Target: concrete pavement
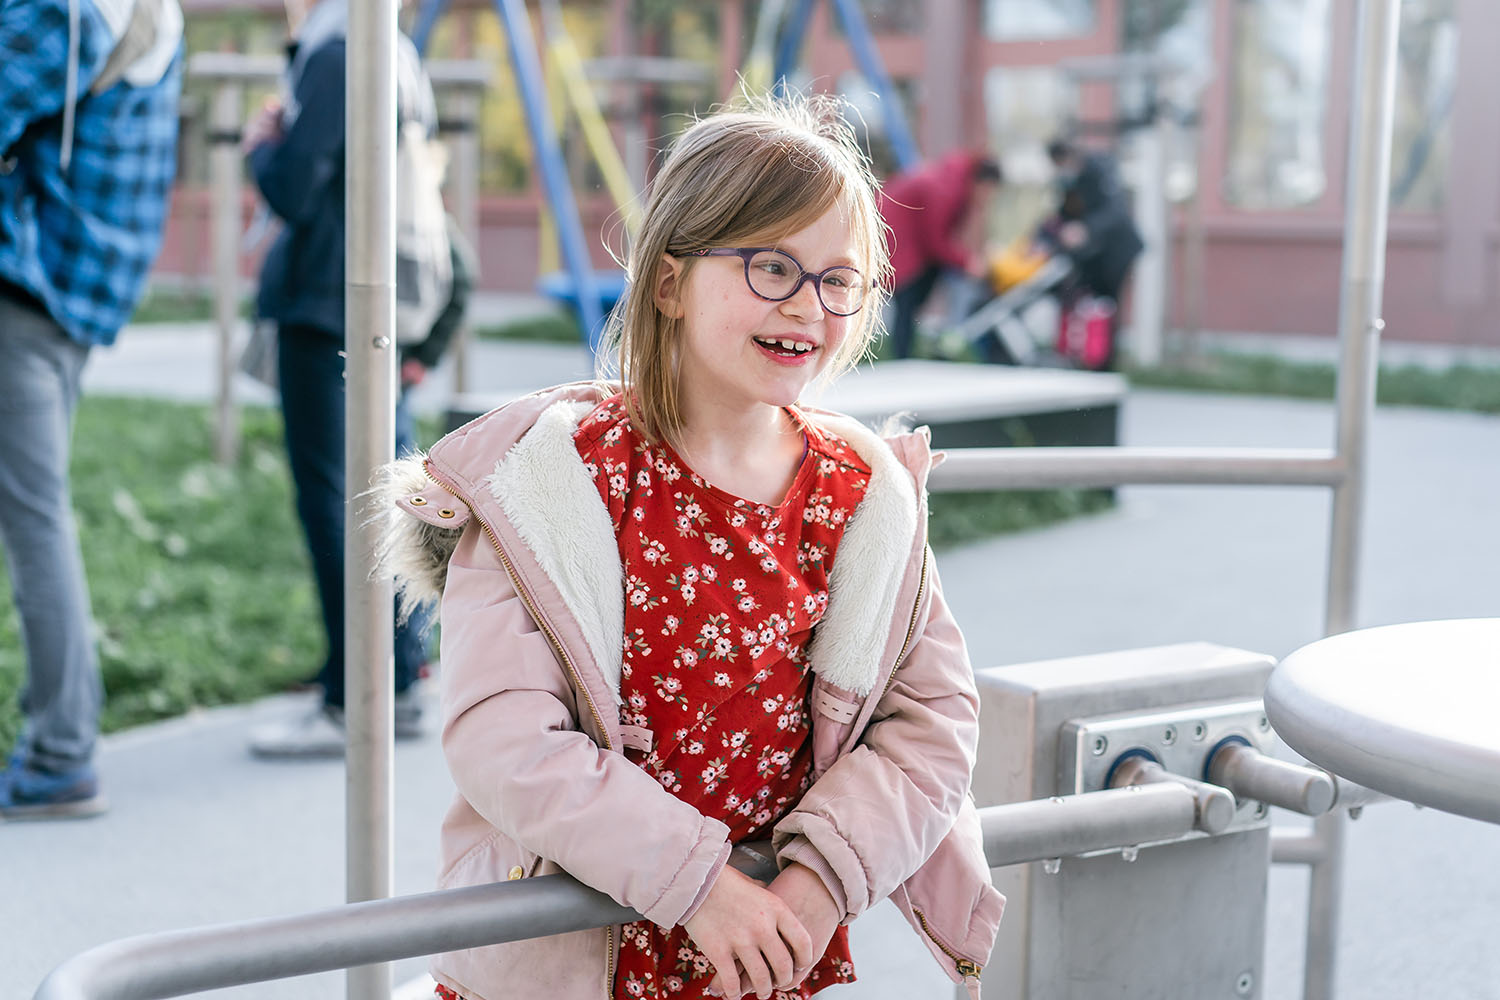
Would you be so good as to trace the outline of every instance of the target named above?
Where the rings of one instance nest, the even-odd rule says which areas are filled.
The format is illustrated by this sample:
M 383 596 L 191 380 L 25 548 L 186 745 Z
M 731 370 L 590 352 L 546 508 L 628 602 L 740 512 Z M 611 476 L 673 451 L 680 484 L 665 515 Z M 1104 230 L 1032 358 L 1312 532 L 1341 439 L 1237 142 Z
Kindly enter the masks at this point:
M 245 752 L 245 733 L 256 721 L 299 709 L 305 700 L 287 696 L 116 735 L 106 740 L 100 764 L 115 808 L 96 822 L 0 827 L 0 909 L 6 930 L 0 949 L 0 996 L 27 998 L 48 968 L 92 945 L 131 934 L 331 906 L 342 900 L 343 776 L 337 764 L 278 765 L 255 761 Z M 979 666 L 1201 638 L 1281 655 L 1319 635 L 1329 502 L 1323 491 L 1286 488 L 1123 488 L 1119 507 L 1109 513 L 944 552 L 937 558 L 947 594 Z M 1500 828 L 1393 803 L 1370 808 L 1350 832 L 1340 960 L 1340 1000 L 1431 997 L 1500 999 L 1500 953 L 1490 944 L 1500 907 Z M 1500 608 L 1500 534 L 1493 523 L 1500 496 L 1500 417 L 1382 408 L 1373 428 L 1360 624 L 1493 614 Z M 1322 403 L 1135 391 L 1125 405 L 1123 439 L 1128 444 L 1324 447 L 1332 440 L 1332 407 Z M 401 746 L 397 752 L 396 889 L 404 894 L 432 887 L 437 826 L 450 789 L 434 738 Z M 130 332 L 116 351 L 97 351 L 86 380 L 92 391 L 162 392 L 164 382 L 203 398 L 211 391 L 212 349 L 203 336 Z M 831 998 L 949 997 L 943 977 L 887 906 L 855 924 L 855 957 L 863 982 L 822 994 Z M 1301 931 L 1306 909 L 1305 871 L 1273 868 L 1264 998 L 1290 1000 L 1300 997 Z M 527 388 L 588 373 L 581 349 L 489 343 L 476 351 L 476 388 Z M 224 996 L 297 1000 L 344 995 L 340 975 L 226 990 Z M 445 375 L 433 378 L 425 408 L 441 409 Z M 398 983 L 421 973 L 416 959 L 397 968 Z

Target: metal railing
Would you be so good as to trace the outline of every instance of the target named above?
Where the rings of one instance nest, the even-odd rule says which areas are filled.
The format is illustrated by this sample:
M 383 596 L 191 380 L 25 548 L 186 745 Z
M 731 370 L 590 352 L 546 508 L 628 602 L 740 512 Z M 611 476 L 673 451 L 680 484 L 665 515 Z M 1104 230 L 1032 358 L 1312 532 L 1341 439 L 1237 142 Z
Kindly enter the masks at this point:
M 602 927 L 639 919 L 639 914 L 562 873 L 508 882 L 357 903 L 309 913 L 128 938 L 98 946 L 59 965 L 42 982 L 33 1000 L 156 1000 L 220 988 L 329 971 L 365 967 L 407 958 Z M 986 856 L 992 868 L 1174 840 L 1204 827 L 1194 790 L 1175 781 L 988 807 L 980 812 Z M 776 874 L 776 863 L 755 846 L 737 848 L 731 863 L 753 877 L 768 880 Z

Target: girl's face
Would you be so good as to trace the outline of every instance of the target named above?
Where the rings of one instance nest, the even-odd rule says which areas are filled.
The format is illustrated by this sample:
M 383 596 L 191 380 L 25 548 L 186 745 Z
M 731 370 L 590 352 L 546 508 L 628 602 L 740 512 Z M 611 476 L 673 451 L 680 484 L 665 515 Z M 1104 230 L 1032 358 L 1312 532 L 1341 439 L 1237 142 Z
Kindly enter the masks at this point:
M 805 282 L 790 298 L 775 303 L 759 297 L 747 286 L 744 260 L 736 256 L 694 257 L 692 270 L 685 274 L 682 259 L 663 257 L 655 301 L 665 314 L 682 318 L 679 379 L 686 419 L 706 408 L 750 412 L 761 407 L 781 407 L 796 402 L 807 385 L 827 367 L 858 315 L 843 318 L 824 311 L 813 280 Z M 841 207 L 836 205 L 807 227 L 774 244 L 792 257 L 811 274 L 838 265 L 858 267 L 854 243 Z

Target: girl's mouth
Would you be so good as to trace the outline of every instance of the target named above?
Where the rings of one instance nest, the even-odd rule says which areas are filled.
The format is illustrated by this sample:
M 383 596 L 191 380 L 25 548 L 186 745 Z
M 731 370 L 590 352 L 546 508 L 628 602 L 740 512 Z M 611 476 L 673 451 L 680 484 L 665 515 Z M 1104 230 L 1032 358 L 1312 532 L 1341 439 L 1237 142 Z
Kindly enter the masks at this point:
M 761 349 L 777 357 L 789 359 L 804 357 L 812 353 L 816 347 L 813 343 L 788 339 L 755 337 L 755 342 Z

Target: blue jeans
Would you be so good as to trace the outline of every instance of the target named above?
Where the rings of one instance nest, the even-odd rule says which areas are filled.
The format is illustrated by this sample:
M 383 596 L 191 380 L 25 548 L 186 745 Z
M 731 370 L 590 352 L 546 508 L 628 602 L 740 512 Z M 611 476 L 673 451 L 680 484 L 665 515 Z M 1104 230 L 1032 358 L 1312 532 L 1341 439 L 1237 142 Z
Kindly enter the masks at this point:
M 304 530 L 320 600 L 329 654 L 316 680 L 323 686 L 325 704 L 342 708 L 345 690 L 344 635 L 345 416 L 345 379 L 342 337 L 315 327 L 285 324 L 278 329 L 278 370 L 287 451 L 296 492 L 296 508 Z M 425 616 L 417 615 L 396 627 L 394 639 L 395 692 L 405 691 L 417 678 L 425 659 Z M 395 412 L 396 454 L 404 454 L 414 449 L 413 421 L 403 393 Z
M 91 761 L 103 693 L 91 623 L 91 608 L 70 497 L 68 475 L 71 431 L 78 398 L 80 377 L 90 349 L 72 340 L 44 311 L 5 286 L 0 286 L 0 531 L 26 652 L 27 674 L 20 701 L 25 720 L 16 750 L 34 768 L 60 773 Z

